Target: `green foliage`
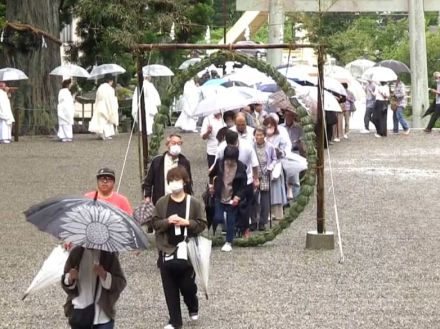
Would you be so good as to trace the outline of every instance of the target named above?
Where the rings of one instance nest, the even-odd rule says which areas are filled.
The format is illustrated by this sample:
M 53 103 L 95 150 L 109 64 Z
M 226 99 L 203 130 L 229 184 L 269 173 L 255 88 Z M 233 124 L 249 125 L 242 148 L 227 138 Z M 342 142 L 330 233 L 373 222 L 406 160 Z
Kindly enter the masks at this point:
M 6 11 L 6 0 L 0 0 L 0 27 L 3 27 L 5 23 Z
M 114 0 L 99 2 L 92 0 L 70 0 L 69 4 L 73 16 L 79 17 L 77 32 L 82 41 L 72 46 L 68 53 L 71 60 L 79 62 L 85 67 L 105 63 L 117 63 L 127 69 L 127 74 L 118 77 L 119 83 L 128 84 L 136 69 L 131 48 L 138 43 L 150 43 L 173 42 L 169 36 L 173 22 L 175 30 L 175 42 L 184 43 L 197 41 L 205 32 L 206 26 L 210 24 L 214 13 L 209 0 L 202 1 L 180 0 L 126 0 L 122 1 Z M 181 62 L 183 51 L 153 51 L 143 57 L 143 64 L 152 63 L 163 63 L 173 68 Z

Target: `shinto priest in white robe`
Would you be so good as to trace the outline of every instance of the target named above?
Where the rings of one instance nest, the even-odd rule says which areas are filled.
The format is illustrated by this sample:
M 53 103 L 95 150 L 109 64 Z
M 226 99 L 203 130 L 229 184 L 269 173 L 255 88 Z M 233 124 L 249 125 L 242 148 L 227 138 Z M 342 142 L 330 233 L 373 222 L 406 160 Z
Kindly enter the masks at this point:
M 0 142 L 10 142 L 12 138 L 11 133 L 12 135 L 12 123 L 15 122 L 12 112 L 11 107 L 10 101 L 8 95 L 4 90 L 0 89 Z
M 146 119 L 147 135 L 151 135 L 152 131 L 155 117 L 158 112 L 158 108 L 161 104 L 160 96 L 157 90 L 153 84 L 146 78 L 143 82 L 143 88 L 145 109 Z M 132 104 L 132 117 L 134 118 L 135 122 L 139 122 L 139 131 L 142 131 L 141 119 L 140 110 L 140 97 L 138 93 L 138 86 L 133 93 Z
M 91 120 L 89 124 L 89 131 L 99 134 L 103 139 L 105 139 L 115 135 L 115 129 L 114 127 L 119 125 L 118 101 L 115 95 L 115 91 L 113 87 L 108 83 L 104 81 L 99 87 L 97 91 L 94 106 L 94 112 Z
M 73 137 L 72 125 L 74 124 L 74 110 L 75 112 L 74 104 L 74 100 L 69 88 L 63 88 L 59 91 L 58 98 L 58 104 L 57 108 L 58 122 L 59 127 L 58 132 L 58 138 L 62 140 L 71 140 Z

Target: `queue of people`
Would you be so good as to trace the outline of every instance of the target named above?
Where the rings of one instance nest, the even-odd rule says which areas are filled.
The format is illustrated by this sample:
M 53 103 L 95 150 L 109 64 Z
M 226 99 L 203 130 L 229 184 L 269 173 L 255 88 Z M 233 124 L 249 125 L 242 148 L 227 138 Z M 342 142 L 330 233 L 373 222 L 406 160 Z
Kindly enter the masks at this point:
M 391 108 L 393 115 L 393 134 L 399 134 L 399 124 L 406 135 L 410 133 L 410 127 L 403 115 L 404 110 L 407 105 L 407 96 L 406 87 L 402 81 L 398 78 L 392 91 L 388 83 L 384 82 L 384 81 L 377 83 L 369 79 L 364 88 L 366 95 L 366 108 L 364 118 L 364 128 L 359 132 L 364 133 L 370 133 L 370 122 L 372 122 L 376 129 L 375 137 L 379 138 L 386 137 L 388 132 L 387 124 L 388 108 Z

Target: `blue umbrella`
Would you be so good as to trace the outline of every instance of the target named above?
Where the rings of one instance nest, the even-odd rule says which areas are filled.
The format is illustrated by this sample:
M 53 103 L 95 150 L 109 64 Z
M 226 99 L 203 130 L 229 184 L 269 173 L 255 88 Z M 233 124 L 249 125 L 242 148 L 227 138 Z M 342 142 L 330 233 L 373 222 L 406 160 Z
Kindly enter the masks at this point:
M 90 199 L 85 197 L 67 196 L 49 199 L 33 206 L 24 212 L 27 220 L 36 226 L 42 231 L 49 233 L 59 239 L 77 246 L 82 246 L 86 248 L 101 250 L 109 252 L 114 252 L 146 249 L 148 245 L 147 237 L 137 222 L 125 212 L 109 203 L 103 201 Z
M 204 83 L 203 82 L 203 86 L 207 86 L 222 85 L 222 84 L 227 82 L 229 80 L 227 80 L 220 78 L 216 78 L 208 80 Z

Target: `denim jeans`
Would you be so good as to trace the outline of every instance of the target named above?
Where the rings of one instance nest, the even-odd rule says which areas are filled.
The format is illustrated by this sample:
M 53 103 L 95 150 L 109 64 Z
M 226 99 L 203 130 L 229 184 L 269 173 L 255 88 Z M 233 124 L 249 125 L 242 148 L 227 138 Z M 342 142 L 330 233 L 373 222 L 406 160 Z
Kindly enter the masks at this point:
M 218 199 L 216 199 L 215 204 L 215 217 L 214 221 L 217 223 L 223 223 L 223 213 L 226 212 L 226 232 L 227 230 L 226 239 L 227 242 L 232 243 L 234 237 L 235 229 L 235 225 L 238 209 L 238 207 L 233 207 L 232 205 L 223 203 Z
M 366 107 L 366 111 L 364 117 L 364 125 L 366 130 L 369 130 L 369 124 L 371 120 L 372 122 L 372 117 L 374 109 L 374 107 Z
M 405 131 L 409 129 L 408 123 L 407 123 L 403 117 L 403 107 L 399 106 L 393 114 L 393 131 L 394 133 L 398 133 L 399 129 L 399 122 L 402 126 L 402 127 Z

